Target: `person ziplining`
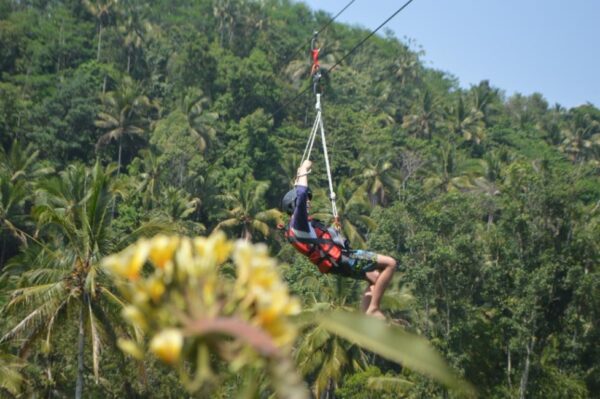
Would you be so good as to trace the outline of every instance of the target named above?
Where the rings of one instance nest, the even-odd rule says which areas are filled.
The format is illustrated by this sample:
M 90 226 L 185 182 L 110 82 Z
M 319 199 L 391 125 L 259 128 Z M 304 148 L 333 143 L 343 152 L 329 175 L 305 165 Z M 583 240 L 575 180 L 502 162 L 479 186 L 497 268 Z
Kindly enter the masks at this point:
M 311 46 L 313 64 L 311 70 L 313 81 L 313 90 L 316 96 L 316 106 L 317 114 L 295 181 L 295 187 L 284 195 L 281 202 L 282 210 L 292 217 L 285 229 L 285 236 L 294 248 L 316 265 L 321 273 L 329 273 L 345 277 L 366 281 L 367 285 L 362 298 L 361 308 L 366 314 L 385 319 L 380 309 L 381 300 L 386 289 L 393 276 L 397 263 L 392 257 L 365 250 L 355 250 L 350 247 L 348 240 L 343 237 L 339 230 L 339 217 L 337 211 L 324 129 L 321 114 L 320 70 L 318 60 L 318 50 L 315 33 Z M 318 131 L 321 133 L 321 139 L 329 185 L 331 205 L 334 224 L 330 227 L 309 216 L 312 192 L 308 186 L 308 176 L 312 169 L 310 156 Z

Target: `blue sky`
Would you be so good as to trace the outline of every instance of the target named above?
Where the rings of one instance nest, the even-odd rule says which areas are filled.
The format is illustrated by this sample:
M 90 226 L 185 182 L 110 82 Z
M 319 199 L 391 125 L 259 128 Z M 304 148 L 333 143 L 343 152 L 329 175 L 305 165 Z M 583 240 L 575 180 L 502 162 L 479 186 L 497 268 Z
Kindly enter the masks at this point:
M 600 108 L 600 0 L 415 0 L 386 25 L 399 39 L 410 38 L 425 51 L 424 61 L 427 65 L 450 73 L 459 79 L 461 86 L 466 87 L 486 79 L 509 95 L 517 92 L 528 95 L 539 91 L 551 105 L 558 103 L 567 108 L 590 102 Z M 371 30 L 377 27 L 403 4 L 406 0 L 356 0 L 336 21 L 358 26 Z M 323 10 L 334 16 L 351 0 L 302 0 L 312 8 Z

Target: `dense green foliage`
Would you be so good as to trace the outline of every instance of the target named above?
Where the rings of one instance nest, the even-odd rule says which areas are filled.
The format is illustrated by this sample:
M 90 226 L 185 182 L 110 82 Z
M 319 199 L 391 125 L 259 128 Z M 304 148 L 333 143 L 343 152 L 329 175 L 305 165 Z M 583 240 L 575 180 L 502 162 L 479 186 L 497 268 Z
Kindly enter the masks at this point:
M 116 310 L 119 302 L 96 267 L 101 256 L 119 250 L 139 236 L 165 230 L 197 235 L 220 227 L 235 237 L 267 242 L 273 254 L 289 264 L 283 275 L 308 309 L 357 307 L 361 287 L 321 275 L 282 241 L 276 208 L 297 168 L 314 116 L 314 97 L 309 93 L 289 102 L 310 84 L 308 54 L 298 46 L 308 47 L 312 31 L 326 24 L 330 16 L 289 0 L 188 0 L 143 2 L 107 0 L 0 0 L 0 307 L 0 395 L 69 397 L 83 389 L 86 397 L 180 397 L 183 393 L 174 376 L 154 361 L 140 365 L 120 354 L 113 342 L 127 333 Z M 398 257 L 402 268 L 385 298 L 385 310 L 412 331 L 427 337 L 484 398 L 597 398 L 600 391 L 600 158 L 600 110 L 589 104 L 570 109 L 549 105 L 540 94 L 507 96 L 486 81 L 464 90 L 452 75 L 423 66 L 421 54 L 393 36 L 374 36 L 327 76 L 322 110 L 344 231 L 355 247 L 366 247 Z M 314 391 L 345 398 L 382 397 L 445 397 L 443 387 L 318 329 L 306 331 L 298 343 L 297 362 Z M 321 34 L 323 65 L 332 65 L 369 32 L 335 23 Z M 314 206 L 322 213 L 328 213 L 324 159 L 316 153 L 311 183 L 317 193 Z M 238 382 L 232 374 L 217 392 L 226 398 Z

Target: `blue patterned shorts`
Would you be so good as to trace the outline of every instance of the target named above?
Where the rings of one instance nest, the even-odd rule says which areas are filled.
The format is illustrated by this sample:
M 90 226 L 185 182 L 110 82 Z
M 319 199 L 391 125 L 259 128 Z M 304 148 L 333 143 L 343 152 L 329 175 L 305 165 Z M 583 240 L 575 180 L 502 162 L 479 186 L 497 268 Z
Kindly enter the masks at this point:
M 377 254 L 373 252 L 362 250 L 352 250 L 345 252 L 339 265 L 332 269 L 331 273 L 360 280 L 367 280 L 366 273 L 377 268 Z

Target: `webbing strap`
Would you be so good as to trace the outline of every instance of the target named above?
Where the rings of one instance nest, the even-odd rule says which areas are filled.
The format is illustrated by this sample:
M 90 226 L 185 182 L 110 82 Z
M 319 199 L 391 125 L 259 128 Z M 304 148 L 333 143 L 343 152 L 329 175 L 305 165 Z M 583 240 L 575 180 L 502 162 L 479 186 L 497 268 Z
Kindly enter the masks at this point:
M 338 220 L 338 213 L 336 203 L 336 196 L 334 191 L 330 165 L 324 127 L 323 125 L 321 109 L 320 94 L 316 93 L 316 104 L 315 106 L 317 113 L 309 138 L 302 157 L 301 164 L 306 160 L 309 160 L 318 130 L 321 134 L 321 139 L 325 161 L 327 175 L 329 188 L 329 197 L 331 202 L 332 214 L 336 223 Z
M 316 136 L 316 133 L 318 129 L 321 116 L 321 115 L 320 111 L 319 111 L 315 120 L 306 146 L 300 164 L 302 164 L 305 160 L 309 160 L 312 150 Z
M 321 138 L 322 142 L 325 161 L 328 180 L 330 193 L 330 197 L 332 209 L 332 214 L 337 224 L 338 216 L 336 202 L 336 196 L 334 191 L 329 160 L 327 147 L 324 128 L 323 125 L 322 118 L 319 118 L 319 124 L 321 132 Z M 320 96 L 321 95 L 317 94 L 317 103 L 320 109 Z

